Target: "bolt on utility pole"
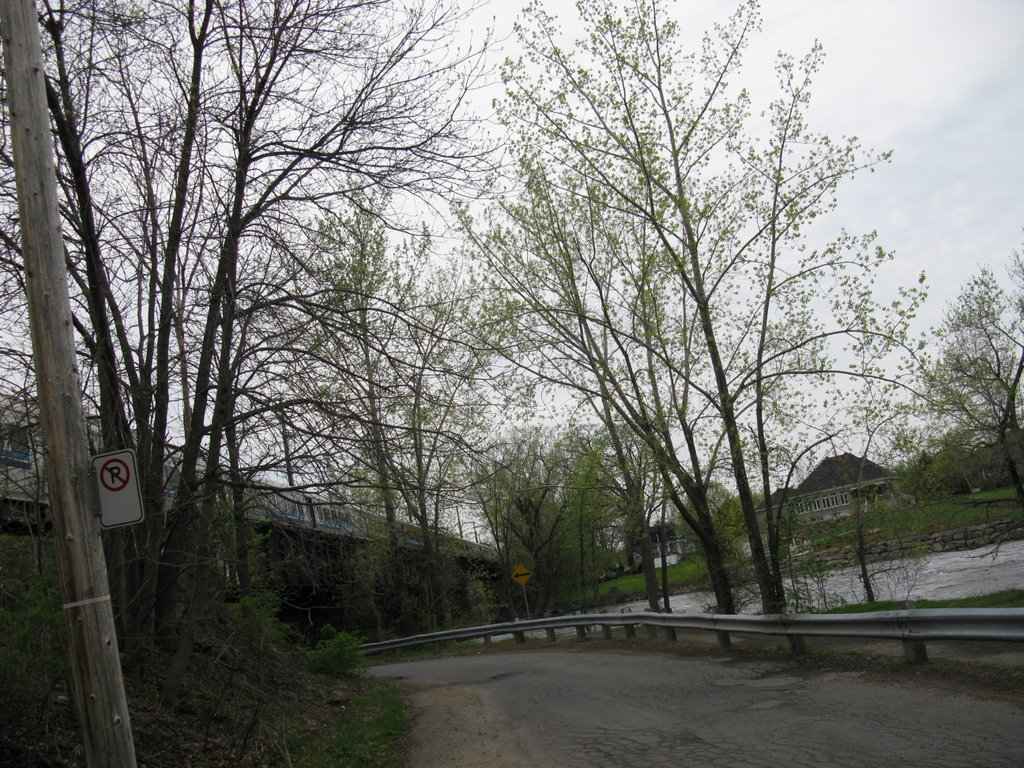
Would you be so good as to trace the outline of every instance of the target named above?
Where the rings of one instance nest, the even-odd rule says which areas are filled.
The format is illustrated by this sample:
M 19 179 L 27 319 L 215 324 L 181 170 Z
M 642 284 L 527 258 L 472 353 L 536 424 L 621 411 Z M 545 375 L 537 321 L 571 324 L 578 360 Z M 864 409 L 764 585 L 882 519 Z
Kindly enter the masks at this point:
M 67 624 L 77 706 L 89 768 L 135 768 L 136 760 L 114 625 L 72 333 L 72 318 L 60 225 L 38 20 L 34 0 L 0 0 L 0 33 L 2 37 L 28 305 L 55 541 Z

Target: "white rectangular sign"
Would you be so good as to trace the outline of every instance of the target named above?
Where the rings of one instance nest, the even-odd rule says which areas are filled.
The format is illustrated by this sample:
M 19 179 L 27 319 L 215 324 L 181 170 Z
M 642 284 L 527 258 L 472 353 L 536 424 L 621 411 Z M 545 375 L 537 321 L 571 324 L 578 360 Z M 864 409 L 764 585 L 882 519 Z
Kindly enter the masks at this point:
M 144 516 L 142 499 L 138 478 L 134 451 L 129 449 L 93 456 L 93 466 L 101 515 L 101 525 L 104 529 L 140 523 Z

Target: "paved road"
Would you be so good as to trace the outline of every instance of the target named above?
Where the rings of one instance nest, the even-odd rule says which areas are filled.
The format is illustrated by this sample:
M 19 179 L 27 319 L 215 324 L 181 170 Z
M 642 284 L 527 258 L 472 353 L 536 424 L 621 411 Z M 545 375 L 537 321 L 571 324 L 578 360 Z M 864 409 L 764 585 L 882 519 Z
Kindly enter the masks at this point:
M 908 677 L 881 683 L 863 671 L 814 669 L 783 660 L 635 653 L 586 649 L 491 654 L 383 665 L 373 669 L 378 677 L 402 680 L 415 716 L 406 763 L 411 768 L 554 766 L 835 766 L 1024 766 L 1024 702 L 1004 692 L 992 697 L 979 690 Z

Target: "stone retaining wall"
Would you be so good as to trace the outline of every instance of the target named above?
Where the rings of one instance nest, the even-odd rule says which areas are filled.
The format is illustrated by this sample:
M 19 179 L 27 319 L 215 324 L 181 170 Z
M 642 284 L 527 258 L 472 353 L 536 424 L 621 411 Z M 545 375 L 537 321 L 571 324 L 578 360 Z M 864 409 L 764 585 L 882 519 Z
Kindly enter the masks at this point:
M 868 547 L 868 561 L 899 559 L 927 553 L 967 550 L 997 545 L 1009 541 L 1024 539 L 1024 519 L 1002 519 L 958 529 L 941 531 L 929 534 L 921 534 L 901 539 L 870 543 Z M 856 563 L 855 547 L 833 548 L 812 553 L 805 557 L 827 567 L 851 565 Z

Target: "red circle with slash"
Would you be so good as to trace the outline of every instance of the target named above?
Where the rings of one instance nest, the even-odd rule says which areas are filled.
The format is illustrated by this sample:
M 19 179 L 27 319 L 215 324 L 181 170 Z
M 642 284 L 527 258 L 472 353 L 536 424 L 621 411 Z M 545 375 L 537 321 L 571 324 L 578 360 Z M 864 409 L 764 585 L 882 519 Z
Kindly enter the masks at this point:
M 127 462 L 117 458 L 113 458 L 103 463 L 100 472 L 100 479 L 104 488 L 111 492 L 118 492 L 124 489 L 128 484 L 130 480 L 130 472 Z

